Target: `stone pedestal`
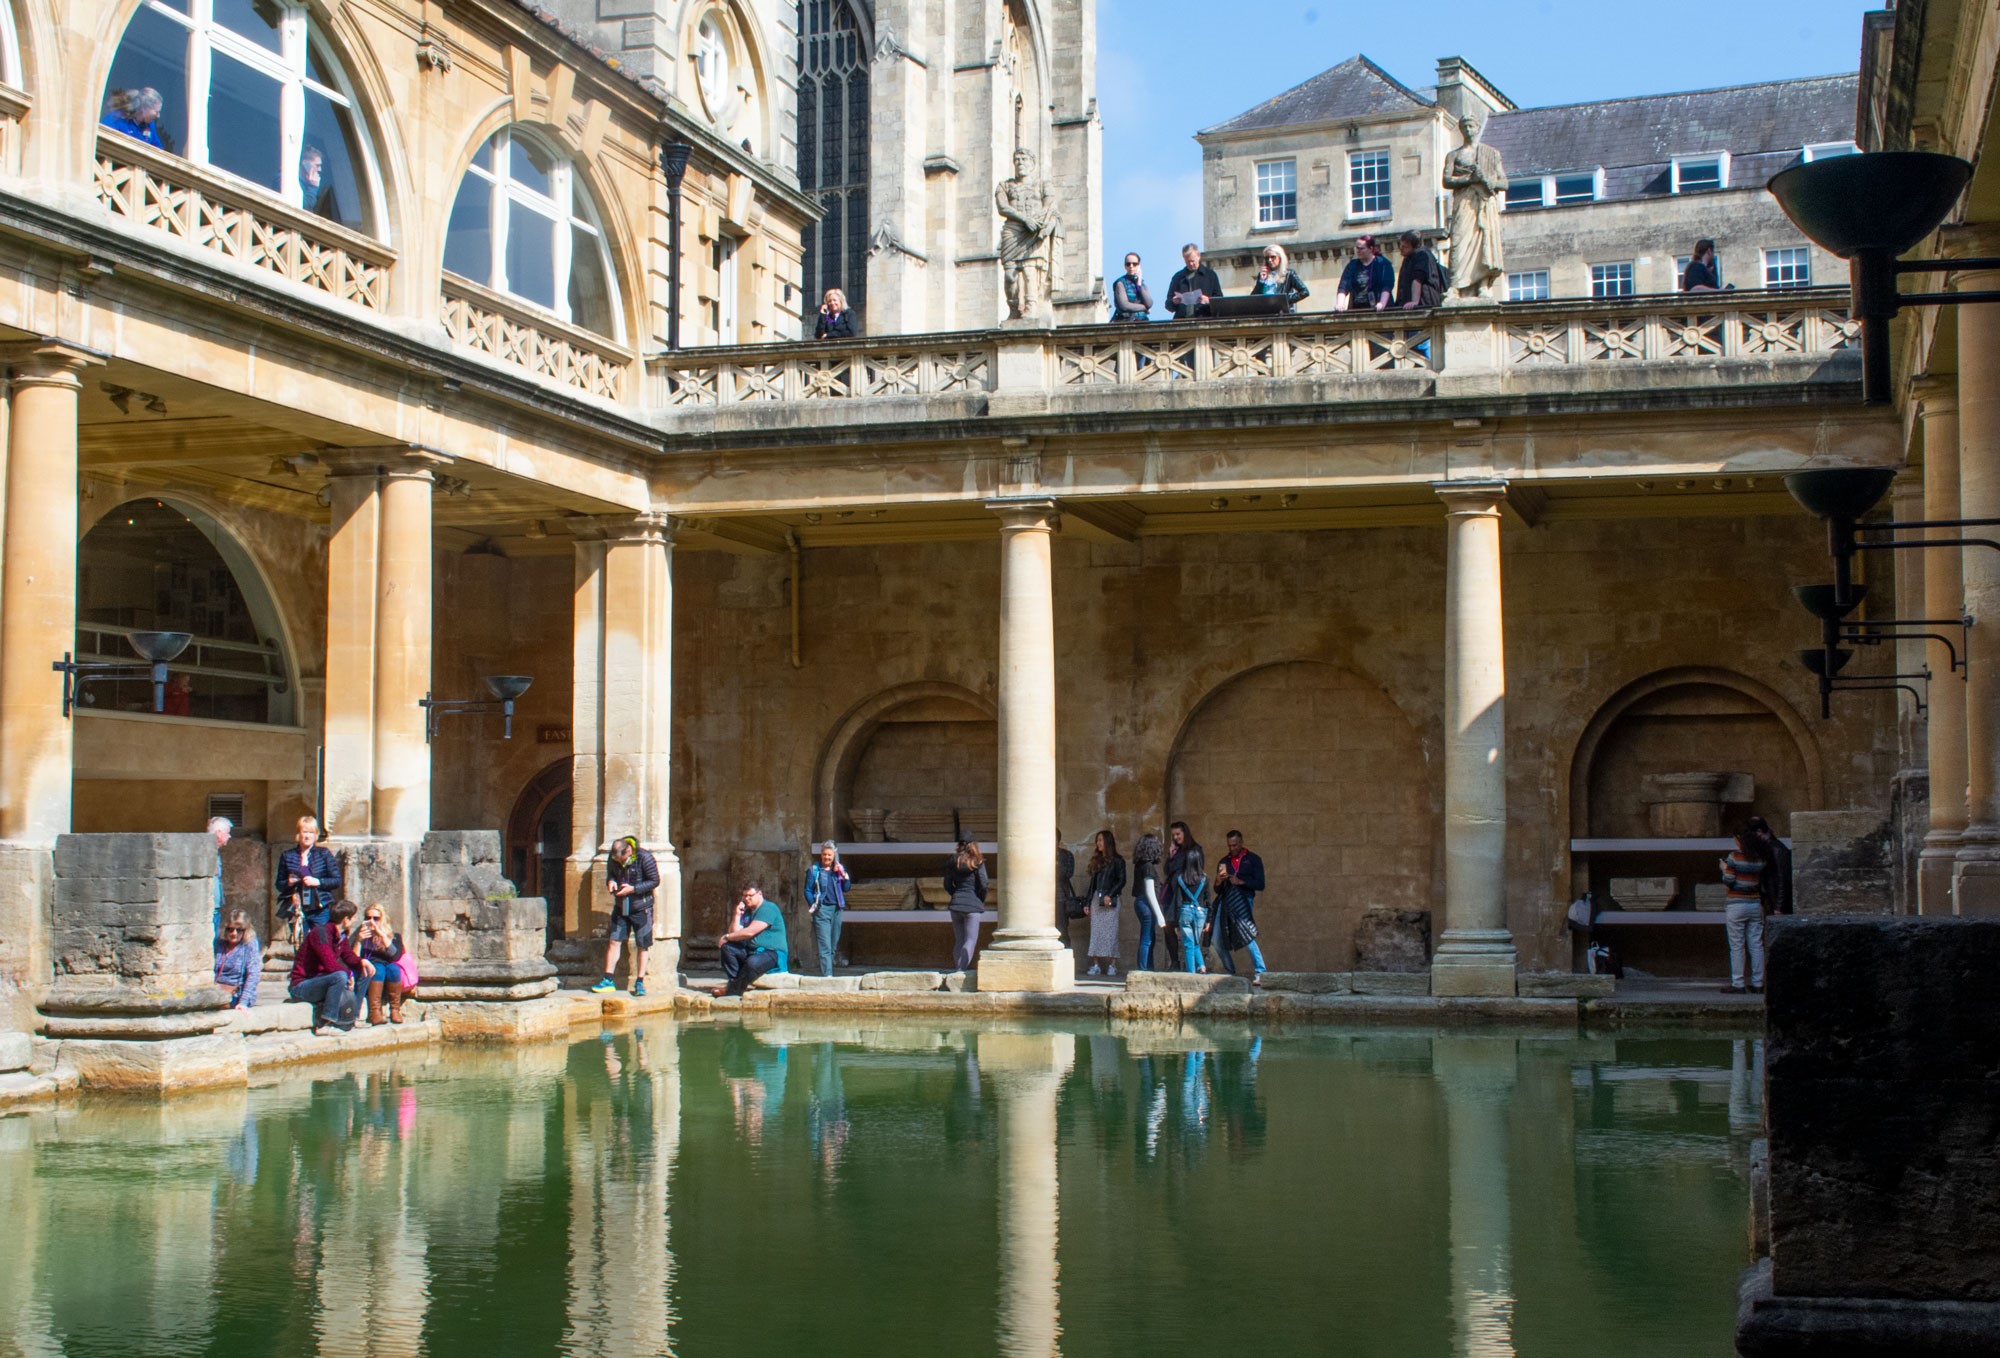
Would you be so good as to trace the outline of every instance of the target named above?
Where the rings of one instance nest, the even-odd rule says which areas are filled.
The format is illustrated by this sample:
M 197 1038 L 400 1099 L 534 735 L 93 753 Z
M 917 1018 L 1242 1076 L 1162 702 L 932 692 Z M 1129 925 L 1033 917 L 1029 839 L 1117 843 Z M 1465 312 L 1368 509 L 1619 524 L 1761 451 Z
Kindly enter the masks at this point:
M 545 959 L 547 908 L 542 898 L 519 898 L 500 869 L 501 849 L 497 831 L 433 832 L 423 839 L 417 869 L 416 931 L 404 941 L 416 948 L 420 978 L 417 996 L 432 1006 L 473 1003 L 493 1005 L 517 1004 L 550 995 L 557 987 L 555 968 Z M 524 1021 L 518 1016 L 495 1018 L 498 1032 Z M 447 1014 L 434 1007 L 443 1023 Z
M 1745 1355 L 1842 1354 L 1921 1355 L 2000 1353 L 2000 1065 L 2000 1008 L 1991 1001 L 1992 978 L 2000 972 L 2000 921 L 1789 917 L 1771 927 L 1767 976 L 1767 1107 L 1770 1256 L 1768 1268 L 1748 1278 L 1738 1319 L 1737 1348 Z

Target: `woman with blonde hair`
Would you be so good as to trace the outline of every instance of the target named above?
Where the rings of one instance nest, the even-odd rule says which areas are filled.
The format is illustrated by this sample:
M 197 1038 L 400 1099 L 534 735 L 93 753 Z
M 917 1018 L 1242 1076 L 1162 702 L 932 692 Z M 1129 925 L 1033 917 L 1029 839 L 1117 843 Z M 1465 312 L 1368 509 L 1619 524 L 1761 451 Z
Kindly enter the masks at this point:
M 1297 303 L 1311 294 L 1296 272 L 1289 266 L 1286 254 L 1282 246 L 1274 242 L 1265 247 L 1257 281 L 1252 290 L 1253 295 L 1277 295 L 1285 298 L 1285 311 L 1292 311 Z
M 259 942 L 244 912 L 239 910 L 230 913 L 223 921 L 213 944 L 215 984 L 230 991 L 230 1008 L 250 1009 L 256 1005 L 262 963 Z
M 838 288 L 830 288 L 825 292 L 815 325 L 815 339 L 854 339 L 857 334 L 854 315 L 848 304 L 843 291 Z

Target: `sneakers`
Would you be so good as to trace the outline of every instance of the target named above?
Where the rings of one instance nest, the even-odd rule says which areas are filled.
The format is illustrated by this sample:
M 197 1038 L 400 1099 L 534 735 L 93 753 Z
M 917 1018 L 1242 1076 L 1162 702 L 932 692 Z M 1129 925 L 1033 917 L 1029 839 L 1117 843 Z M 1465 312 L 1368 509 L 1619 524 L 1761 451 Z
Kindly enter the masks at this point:
M 1096 977 L 1101 975 L 1102 971 L 1099 965 L 1093 963 L 1087 970 L 1086 975 L 1092 977 Z
M 1117 976 L 1117 968 L 1115 962 L 1107 965 L 1105 974 L 1108 976 Z
M 615 991 L 617 987 L 609 976 L 604 976 L 589 988 L 590 993 L 610 993 Z
M 636 998 L 646 996 L 646 990 L 645 983 L 643 979 L 639 979 L 634 982 L 631 992 L 632 996 Z

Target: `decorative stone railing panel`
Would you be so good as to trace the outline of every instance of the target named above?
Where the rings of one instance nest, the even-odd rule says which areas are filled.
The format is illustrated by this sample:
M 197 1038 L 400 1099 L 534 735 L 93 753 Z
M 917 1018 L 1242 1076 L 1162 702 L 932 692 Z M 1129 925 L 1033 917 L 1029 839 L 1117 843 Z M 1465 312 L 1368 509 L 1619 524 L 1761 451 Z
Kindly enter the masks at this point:
M 1615 311 L 1590 315 L 1542 316 L 1518 322 L 1504 316 L 1505 360 L 1509 367 L 1566 366 L 1643 360 L 1666 361 L 1831 353 L 1859 346 L 1859 326 L 1840 307 L 1821 305 L 1773 306 L 1769 293 L 1742 301 L 1691 307 L 1681 298 L 1673 309 Z
M 905 341 L 905 348 L 850 350 L 763 348 L 755 359 L 710 359 L 700 351 L 686 351 L 658 364 L 664 378 L 661 404 L 677 407 L 852 399 L 866 397 L 927 396 L 991 391 L 996 357 L 989 347 L 966 347 L 962 336 L 948 348 L 912 347 L 924 341 Z
M 1180 380 L 1209 381 L 1250 381 L 1292 377 L 1317 377 L 1432 368 L 1434 332 L 1429 326 L 1391 327 L 1349 325 L 1334 328 L 1271 328 L 1176 331 L 1126 325 L 1117 336 L 1094 333 L 1090 339 L 1067 343 L 1060 334 L 1051 349 L 1054 388 L 1129 386 Z
M 253 191 L 235 189 L 196 166 L 112 133 L 99 137 L 94 186 L 99 202 L 115 216 L 371 311 L 384 310 L 394 252 L 357 234 L 262 198 Z
M 464 280 L 447 279 L 442 288 L 442 321 L 452 343 L 525 370 L 530 375 L 603 400 L 620 403 L 624 398 L 633 359 L 605 341 L 548 317 L 540 317 Z

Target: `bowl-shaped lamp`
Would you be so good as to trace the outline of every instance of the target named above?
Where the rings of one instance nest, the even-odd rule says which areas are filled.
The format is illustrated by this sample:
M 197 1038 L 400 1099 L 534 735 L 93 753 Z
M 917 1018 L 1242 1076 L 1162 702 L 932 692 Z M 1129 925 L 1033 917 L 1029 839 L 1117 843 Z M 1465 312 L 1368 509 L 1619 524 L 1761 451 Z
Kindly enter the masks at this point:
M 1902 151 L 1840 156 L 1797 165 L 1774 175 L 1767 186 L 1792 222 L 1811 240 L 1844 259 L 1868 251 L 1882 251 L 1891 256 L 1902 255 L 1932 233 L 1945 220 L 1971 177 L 1972 165 L 1958 157 L 1930 152 Z
M 1816 518 L 1852 521 L 1859 519 L 1875 506 L 1888 491 L 1898 472 L 1892 468 L 1837 468 L 1794 472 L 1784 477 L 1784 485 L 1796 501 Z
M 1868 589 L 1866 585 L 1850 585 L 1848 592 L 1851 596 L 1845 602 L 1841 601 L 1839 587 L 1835 584 L 1795 585 L 1793 592 L 1798 601 L 1812 614 L 1823 621 L 1838 622 L 1852 612 L 1865 599 Z

